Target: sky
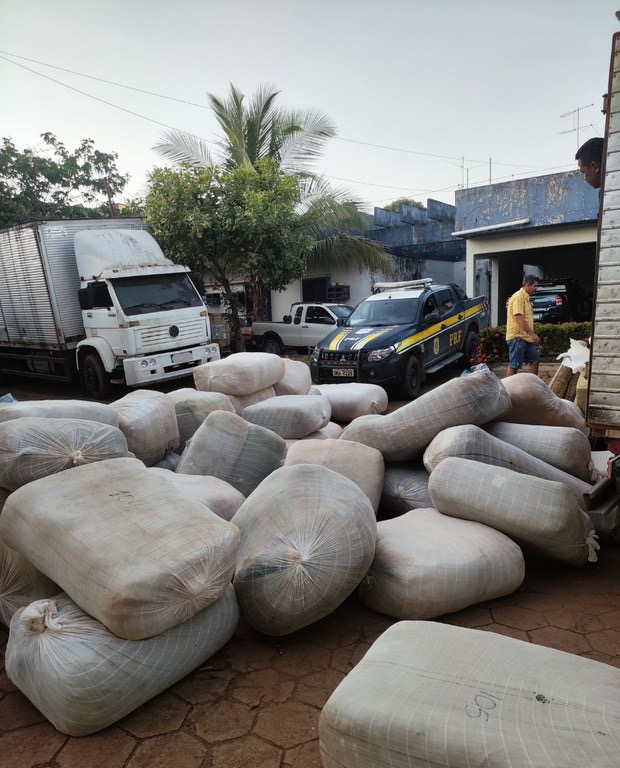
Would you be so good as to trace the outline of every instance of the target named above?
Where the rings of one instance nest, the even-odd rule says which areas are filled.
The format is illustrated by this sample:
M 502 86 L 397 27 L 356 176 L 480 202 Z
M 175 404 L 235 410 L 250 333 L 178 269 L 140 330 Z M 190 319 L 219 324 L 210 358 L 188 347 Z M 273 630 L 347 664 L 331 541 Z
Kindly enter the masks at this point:
M 259 86 L 271 85 L 280 92 L 277 103 L 286 108 L 321 110 L 338 130 L 313 168 L 368 211 L 405 196 L 425 203 L 430 198 L 453 204 L 456 189 L 575 169 L 576 147 L 592 136 L 603 136 L 602 96 L 607 91 L 612 34 L 620 31 L 619 0 L 317 0 L 81 0 L 0 0 L 0 138 L 10 137 L 19 150 L 41 147 L 40 134 L 51 131 L 72 151 L 83 138 L 92 138 L 98 151 L 118 153 L 117 169 L 131 176 L 124 198 L 145 194 L 149 171 L 166 163 L 153 148 L 170 127 L 202 137 L 215 149 L 219 128 L 208 106 L 207 94 L 226 97 L 231 82 L 249 97 Z

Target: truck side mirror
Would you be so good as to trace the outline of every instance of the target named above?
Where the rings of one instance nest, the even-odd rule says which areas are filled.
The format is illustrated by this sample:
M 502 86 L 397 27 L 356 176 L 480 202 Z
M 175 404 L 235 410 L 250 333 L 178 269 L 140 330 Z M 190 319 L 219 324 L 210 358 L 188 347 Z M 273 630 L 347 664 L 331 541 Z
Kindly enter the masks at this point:
M 346 318 L 340 317 L 338 319 L 337 317 L 336 323 L 337 327 L 340 327 L 344 325 L 346 321 Z
M 290 314 L 288 314 L 283 316 L 283 321 L 285 324 L 289 324 L 292 322 L 292 318 Z

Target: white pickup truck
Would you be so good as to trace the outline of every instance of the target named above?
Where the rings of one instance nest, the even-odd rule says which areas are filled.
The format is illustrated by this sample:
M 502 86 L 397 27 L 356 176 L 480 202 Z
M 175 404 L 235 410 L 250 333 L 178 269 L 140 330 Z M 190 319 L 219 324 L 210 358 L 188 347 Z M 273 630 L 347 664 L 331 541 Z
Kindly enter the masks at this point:
M 339 319 L 345 320 L 352 311 L 352 307 L 339 304 L 313 303 L 293 303 L 289 314 L 284 316 L 283 320 L 278 322 L 253 322 L 252 327 L 252 340 L 256 347 L 262 351 L 280 355 L 285 348 L 294 348 L 304 352 L 317 344 L 336 327 Z

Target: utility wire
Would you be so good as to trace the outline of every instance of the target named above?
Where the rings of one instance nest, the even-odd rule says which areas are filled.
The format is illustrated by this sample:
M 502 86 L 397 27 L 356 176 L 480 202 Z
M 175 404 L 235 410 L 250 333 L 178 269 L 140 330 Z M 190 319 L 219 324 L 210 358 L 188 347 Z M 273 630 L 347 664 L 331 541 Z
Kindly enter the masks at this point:
M 6 61 L 93 99 L 164 127 L 176 130 L 181 130 L 152 119 L 94 96 L 20 64 L 7 57 L 12 57 L 82 77 L 140 93 L 204 109 L 210 109 L 210 105 L 202 104 L 135 87 L 50 64 L 41 61 L 0 50 L 0 58 Z M 392 151 L 438 159 L 463 167 L 466 158 L 429 153 L 415 150 L 335 136 L 334 139 L 338 141 Z M 493 161 L 494 165 L 535 169 L 536 166 Z M 488 161 L 470 159 L 468 162 L 473 162 L 485 165 Z M 196 138 L 201 138 L 192 134 L 188 134 Z

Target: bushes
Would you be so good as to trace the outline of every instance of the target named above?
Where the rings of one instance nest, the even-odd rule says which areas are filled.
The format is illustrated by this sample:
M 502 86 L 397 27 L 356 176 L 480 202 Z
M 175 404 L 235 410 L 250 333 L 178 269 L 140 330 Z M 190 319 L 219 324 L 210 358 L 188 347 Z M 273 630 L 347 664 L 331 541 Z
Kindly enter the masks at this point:
M 582 340 L 588 338 L 591 334 L 591 322 L 582 322 L 578 323 L 548 324 L 535 324 L 534 329 L 541 340 L 539 348 L 542 359 L 555 359 L 559 354 L 568 350 L 570 346 L 570 339 Z M 505 338 L 506 326 L 484 329 L 480 334 L 480 344 L 478 348 L 478 363 L 493 364 L 508 361 L 508 350 Z

